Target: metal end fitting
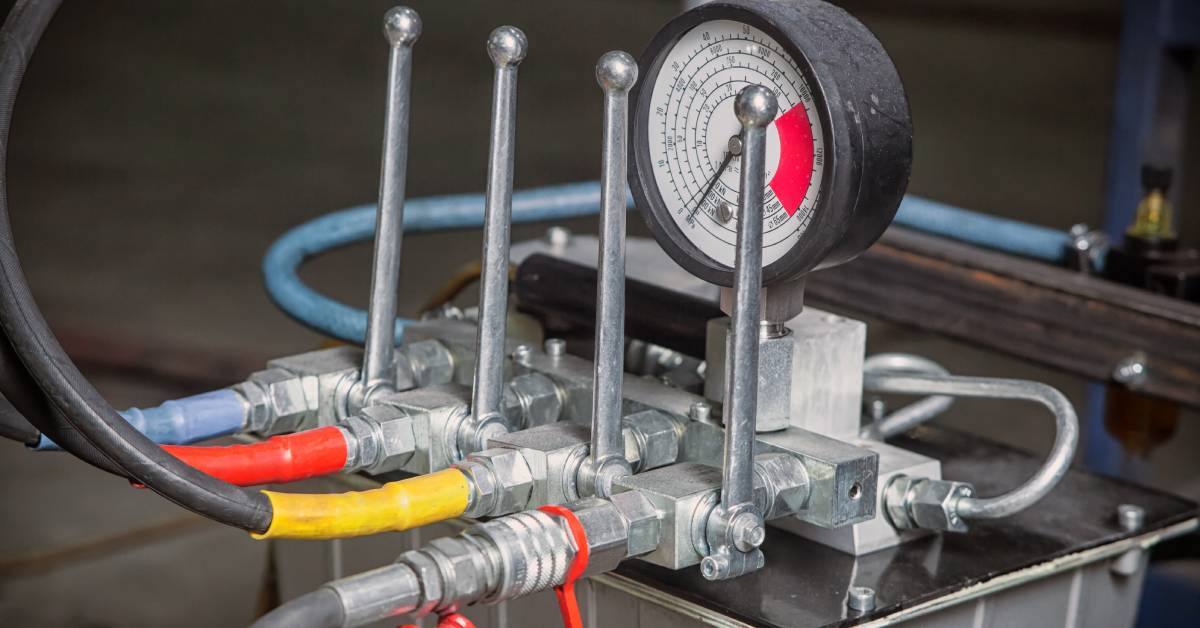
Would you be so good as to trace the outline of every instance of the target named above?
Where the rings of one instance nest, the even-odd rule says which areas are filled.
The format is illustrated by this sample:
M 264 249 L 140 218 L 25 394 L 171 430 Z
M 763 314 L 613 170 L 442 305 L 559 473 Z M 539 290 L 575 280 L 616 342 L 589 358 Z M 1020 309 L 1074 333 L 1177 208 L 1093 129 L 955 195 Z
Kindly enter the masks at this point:
M 959 500 L 975 495 L 973 487 L 967 483 L 897 475 L 889 483 L 884 496 L 886 517 L 896 529 L 920 529 L 943 530 L 954 532 L 966 532 L 968 527 L 965 521 L 957 512 Z
M 755 494 L 757 507 L 763 514 L 763 519 L 768 521 L 801 512 L 806 507 L 811 490 L 809 475 L 803 463 L 796 457 L 788 454 L 778 453 L 776 454 L 763 454 L 755 457 L 754 466 L 757 481 Z M 764 490 L 757 490 L 760 483 Z
M 468 479 L 472 487 L 470 500 L 464 515 L 473 518 L 498 516 L 521 511 L 528 507 L 534 484 L 533 474 L 525 457 L 518 449 L 494 448 L 475 453 L 455 465 Z
M 398 350 L 397 362 L 407 362 L 407 367 L 411 373 L 413 384 L 417 387 L 426 387 L 436 385 L 453 383 L 456 364 L 453 354 L 444 344 L 437 340 L 430 339 L 406 344 Z
M 249 431 L 265 434 L 272 434 L 296 431 L 304 424 L 315 420 L 319 404 L 317 378 L 301 376 L 281 368 L 271 368 L 252 374 L 248 380 L 231 387 L 247 402 L 247 427 Z
M 374 474 L 400 470 L 414 456 L 417 446 L 413 418 L 399 408 L 387 405 L 377 405 L 363 408 L 359 414 L 349 417 L 338 426 L 346 437 L 347 447 L 347 460 L 342 471 L 347 472 L 362 470 Z
M 519 429 L 526 429 L 554 423 L 559 420 L 563 408 L 565 394 L 555 382 L 541 373 L 528 373 L 514 377 L 505 389 L 503 407 L 510 426 Z
M 625 442 L 625 456 L 635 473 L 672 464 L 678 460 L 684 426 L 669 415 L 655 410 L 647 410 L 626 416 L 623 420 L 623 434 Z

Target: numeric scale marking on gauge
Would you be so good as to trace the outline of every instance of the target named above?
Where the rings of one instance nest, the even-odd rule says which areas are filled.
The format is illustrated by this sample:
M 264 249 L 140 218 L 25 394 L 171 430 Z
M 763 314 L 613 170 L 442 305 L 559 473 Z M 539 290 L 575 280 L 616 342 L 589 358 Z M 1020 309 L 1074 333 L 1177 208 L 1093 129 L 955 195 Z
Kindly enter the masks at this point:
M 737 92 L 748 84 L 765 84 L 775 92 L 782 112 L 768 130 L 767 185 L 765 190 L 764 265 L 775 261 L 794 246 L 808 223 L 819 198 L 825 140 L 809 89 L 798 69 L 772 38 L 751 26 L 720 19 L 686 33 L 665 62 L 654 91 L 651 114 L 659 128 L 652 149 L 661 154 L 653 169 L 661 190 L 673 192 L 663 195 L 674 219 L 706 255 L 723 264 L 731 265 L 737 220 L 729 211 L 738 204 L 739 152 L 736 141 L 739 130 L 732 104 Z

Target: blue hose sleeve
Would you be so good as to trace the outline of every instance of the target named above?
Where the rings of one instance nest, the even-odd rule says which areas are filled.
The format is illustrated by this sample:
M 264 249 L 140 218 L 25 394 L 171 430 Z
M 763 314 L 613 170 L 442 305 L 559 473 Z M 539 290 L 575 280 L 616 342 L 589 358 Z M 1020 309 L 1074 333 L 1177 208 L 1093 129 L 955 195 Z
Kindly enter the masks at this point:
M 966 210 L 923 198 L 909 195 L 904 198 L 893 222 L 922 232 L 1008 253 L 1056 264 L 1065 264 L 1072 242 L 1070 234 L 1062 231 Z
M 143 409 L 131 408 L 120 413 L 132 426 L 155 442 L 161 444 L 187 444 L 241 431 L 245 425 L 247 409 L 240 395 L 229 388 L 165 402 L 157 407 Z M 57 451 L 60 447 L 43 434 L 33 449 Z
M 264 283 L 270 298 L 285 312 L 303 324 L 340 340 L 360 344 L 364 341 L 367 319 L 366 312 L 326 297 L 304 284 L 296 271 L 306 259 L 333 249 L 369 239 L 373 236 L 376 206 L 372 203 L 335 212 L 305 223 L 288 231 L 270 247 L 263 261 Z M 551 221 L 598 214 L 600 207 L 600 186 L 598 182 L 582 182 L 519 191 L 513 194 L 512 223 Z M 480 227 L 483 223 L 484 195 L 469 194 L 415 199 L 406 201 L 404 221 L 406 233 Z M 395 334 L 397 344 L 401 341 L 406 320 L 397 320 Z

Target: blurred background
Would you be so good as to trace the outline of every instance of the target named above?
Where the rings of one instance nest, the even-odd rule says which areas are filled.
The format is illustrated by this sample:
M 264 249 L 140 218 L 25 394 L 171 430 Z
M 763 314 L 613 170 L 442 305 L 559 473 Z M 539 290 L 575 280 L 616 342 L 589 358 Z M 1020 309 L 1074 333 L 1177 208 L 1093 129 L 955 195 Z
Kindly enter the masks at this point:
M 19 251 L 40 305 L 67 348 L 117 407 L 148 404 L 240 380 L 268 358 L 317 348 L 324 340 L 276 311 L 262 290 L 258 264 L 266 248 L 283 230 L 331 210 L 374 201 L 378 180 L 387 52 L 379 21 L 393 0 L 144 2 L 65 2 L 33 58 L 16 108 L 8 165 L 10 202 Z M 915 127 L 915 158 L 910 192 L 955 205 L 1066 230 L 1078 222 L 1100 227 L 1104 210 L 1122 11 L 1121 0 L 848 0 L 838 3 L 865 22 L 889 49 L 907 86 Z M 267 545 L 201 520 L 64 455 L 30 455 L 6 441 L 0 450 L 0 624 L 30 626 L 244 625 L 256 614 L 271 566 Z M 409 197 L 483 191 L 492 69 L 482 45 L 492 27 L 509 22 L 526 30 L 532 47 L 520 73 L 516 187 L 596 179 L 599 169 L 601 97 L 592 72 L 597 57 L 612 48 L 639 54 L 656 30 L 681 8 L 678 0 L 409 1 L 425 21 L 414 59 Z M 872 322 L 869 349 L 928 353 L 957 373 L 1031 378 L 1050 382 L 1082 405 L 1084 381 L 905 329 Z M 409 236 L 403 248 L 401 313 L 409 315 L 462 264 L 479 257 L 478 232 Z M 1144 483 L 1197 499 L 1200 485 L 1194 454 L 1200 442 L 1200 420 L 1185 413 L 1147 460 L 1131 462 Z M 942 420 L 1036 451 L 1053 433 L 1048 420 L 1028 408 L 962 401 Z M 366 307 L 370 250 L 364 245 L 338 251 L 304 268 L 305 280 L 340 301 Z M 1191 104 L 1188 170 L 1174 173 L 1177 187 L 1198 180 L 1199 100 Z M 1184 239 L 1200 239 L 1200 207 L 1179 190 L 1178 227 Z M 513 242 L 541 236 L 549 224 L 514 228 Z M 391 560 L 385 537 L 374 542 L 374 566 Z M 318 547 L 310 567 L 314 586 L 325 579 Z M 595 218 L 565 223 L 576 232 L 595 232 Z M 631 235 L 648 233 L 639 218 L 630 216 Z

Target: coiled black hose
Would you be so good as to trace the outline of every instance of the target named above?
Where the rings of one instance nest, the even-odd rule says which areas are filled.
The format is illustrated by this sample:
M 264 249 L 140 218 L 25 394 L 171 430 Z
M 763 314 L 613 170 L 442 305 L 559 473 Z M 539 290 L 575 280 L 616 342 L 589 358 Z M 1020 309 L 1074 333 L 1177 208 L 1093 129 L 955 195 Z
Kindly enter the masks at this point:
M 85 462 L 107 472 L 127 478 L 125 471 L 108 459 L 88 441 L 56 410 L 48 402 L 39 387 L 26 370 L 6 337 L 0 334 L 0 392 L 5 398 L 5 403 L 0 404 L 0 436 L 4 436 L 31 446 L 39 441 L 39 431 L 52 439 L 64 449 Z
M 0 323 L 22 364 L 41 389 L 52 408 L 107 459 L 126 471 L 129 478 L 142 484 L 179 505 L 214 520 L 247 530 L 263 532 L 271 525 L 272 513 L 270 503 L 262 492 L 243 489 L 218 480 L 182 463 L 129 425 L 86 380 L 53 335 L 33 299 L 15 249 L 8 213 L 6 170 L 8 139 L 15 99 L 31 54 L 62 0 L 22 0 L 16 3 L 0 31 Z

